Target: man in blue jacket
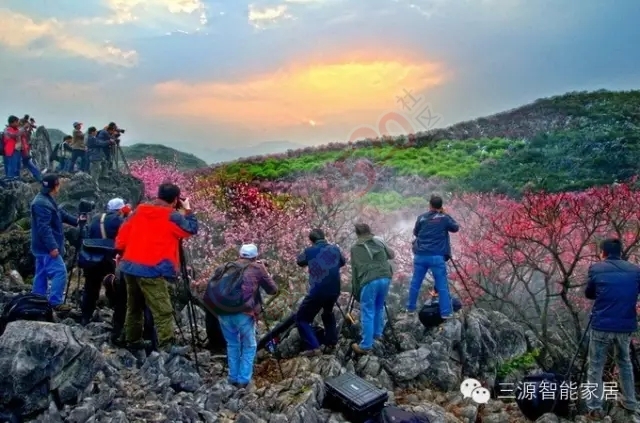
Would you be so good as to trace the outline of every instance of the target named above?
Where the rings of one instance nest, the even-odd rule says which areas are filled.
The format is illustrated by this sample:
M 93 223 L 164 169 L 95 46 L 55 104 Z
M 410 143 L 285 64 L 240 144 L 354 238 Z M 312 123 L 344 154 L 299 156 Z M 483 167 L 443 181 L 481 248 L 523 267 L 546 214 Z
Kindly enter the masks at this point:
M 89 323 L 95 311 L 103 280 L 109 275 L 115 274 L 115 240 L 120 228 L 124 221 L 124 215 L 122 211 L 126 205 L 123 199 L 115 198 L 108 201 L 106 213 L 101 213 L 94 216 L 88 226 L 88 234 L 87 238 L 93 240 L 106 240 L 101 242 L 104 246 L 109 245 L 114 249 L 112 254 L 105 253 L 101 262 L 87 268 L 83 271 L 85 279 L 84 290 L 81 307 L 82 311 L 82 324 L 85 325 Z
M 458 232 L 459 226 L 457 222 L 444 211 L 442 197 L 434 195 L 430 199 L 430 210 L 418 217 L 413 232 L 415 239 L 413 244 L 414 262 L 414 268 L 407 305 L 407 312 L 412 313 L 416 311 L 416 305 L 423 280 L 430 269 L 434 277 L 435 289 L 439 297 L 440 314 L 443 319 L 448 319 L 452 317 L 453 311 L 448 283 L 446 262 L 451 258 L 451 248 L 449 234 Z
M 593 300 L 589 353 L 588 383 L 596 389 L 593 394 L 586 398 L 590 416 L 596 418 L 605 418 L 602 408 L 603 390 L 603 372 L 610 343 L 616 346 L 616 363 L 618 367 L 621 381 L 620 385 L 623 397 L 622 405 L 629 417 L 629 421 L 640 422 L 637 412 L 633 368 L 630 356 L 631 335 L 637 330 L 637 299 L 640 292 L 640 267 L 622 259 L 623 244 L 617 239 L 606 239 L 600 245 L 602 261 L 591 265 L 588 272 L 588 281 L 585 293 L 587 299 Z
M 51 287 L 49 295 L 49 302 L 56 311 L 68 311 L 71 307 L 63 304 L 65 287 L 67 282 L 67 269 L 63 259 L 64 253 L 64 232 L 63 223 L 78 227 L 79 219 L 59 208 L 54 198 L 60 190 L 60 182 L 57 174 L 47 174 L 43 176 L 41 193 L 37 194 L 31 204 L 31 250 L 36 260 L 35 272 L 32 293 L 47 296 L 48 282 L 51 281 Z
M 308 236 L 312 246 L 305 249 L 297 258 L 297 265 L 303 267 L 308 266 L 310 289 L 299 308 L 296 315 L 296 322 L 300 336 L 306 349 L 301 355 L 310 356 L 321 355 L 320 345 L 311 324 L 320 310 L 323 310 L 321 317 L 323 322 L 325 333 L 325 344 L 328 352 L 334 349 L 337 344 L 338 337 L 335 317 L 333 313 L 333 308 L 341 292 L 340 275 L 340 268 L 344 266 L 346 261 L 338 246 L 330 244 L 326 241 L 324 232 L 320 229 L 313 229 Z

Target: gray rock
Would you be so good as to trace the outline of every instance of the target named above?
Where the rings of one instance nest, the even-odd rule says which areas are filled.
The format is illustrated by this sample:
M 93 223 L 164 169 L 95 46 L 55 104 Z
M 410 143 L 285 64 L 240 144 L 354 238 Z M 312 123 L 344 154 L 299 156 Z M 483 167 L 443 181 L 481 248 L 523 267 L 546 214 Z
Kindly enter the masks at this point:
M 3 394 L 0 400 L 0 405 L 6 407 L 17 402 L 23 405 L 19 406 L 20 414 L 26 415 L 46 409 L 49 405 L 51 392 L 57 393 L 62 404 L 73 403 L 84 394 L 98 372 L 105 364 L 102 356 L 93 345 L 81 342 L 72 328 L 59 324 L 25 321 L 17 321 L 9 324 L 0 339 L 0 390 Z

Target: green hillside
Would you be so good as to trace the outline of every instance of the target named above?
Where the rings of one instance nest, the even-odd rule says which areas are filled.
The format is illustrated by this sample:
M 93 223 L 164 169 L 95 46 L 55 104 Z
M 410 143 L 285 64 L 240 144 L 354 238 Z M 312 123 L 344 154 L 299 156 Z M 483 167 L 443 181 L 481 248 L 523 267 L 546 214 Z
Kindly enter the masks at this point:
M 172 163 L 175 161 L 180 169 L 186 170 L 191 169 L 197 169 L 206 167 L 207 163 L 192 154 L 183 152 L 160 144 L 146 144 L 138 143 L 128 146 L 122 146 L 122 150 L 127 160 L 130 162 L 143 159 L 147 157 L 152 157 L 163 163 Z M 63 137 L 68 134 L 54 128 L 48 128 L 49 135 L 52 145 L 62 141 Z
M 413 135 L 381 140 L 364 140 L 353 143 L 335 144 L 240 160 L 216 167 L 216 171 L 225 171 L 228 175 L 256 179 L 280 179 L 311 172 L 320 172 L 328 162 L 361 157 L 370 159 L 381 171 L 391 172 L 392 176 L 418 175 L 424 179 L 438 178 L 445 181 L 449 189 L 485 192 L 491 191 L 515 195 L 526 189 L 553 191 L 576 190 L 626 179 L 638 173 L 640 158 L 640 91 L 613 92 L 603 90 L 594 92 L 573 92 L 558 96 L 538 100 L 530 104 L 505 112 L 439 129 Z

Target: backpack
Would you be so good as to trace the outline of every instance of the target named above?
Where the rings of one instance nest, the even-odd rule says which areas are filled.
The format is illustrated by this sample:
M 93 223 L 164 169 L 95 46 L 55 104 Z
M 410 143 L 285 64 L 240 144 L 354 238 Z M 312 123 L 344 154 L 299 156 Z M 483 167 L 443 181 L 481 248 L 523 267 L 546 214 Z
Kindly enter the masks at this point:
M 247 304 L 253 299 L 254 294 L 253 292 L 247 297 L 243 291 L 244 272 L 250 264 L 240 265 L 235 262 L 230 262 L 225 264 L 224 268 L 215 272 L 208 282 L 207 288 L 203 296 L 203 300 L 207 307 L 217 314 L 222 315 L 238 314 L 250 310 Z
M 78 254 L 78 267 L 85 269 L 91 268 L 100 263 L 110 256 L 115 255 L 115 241 L 111 239 L 107 239 L 104 223 L 106 215 L 103 213 L 100 218 L 100 224 L 101 238 L 97 239 L 82 239 L 82 244 Z
M 430 423 L 429 418 L 425 415 L 420 415 L 416 413 L 404 410 L 398 407 L 392 406 L 385 406 L 382 410 L 378 418 L 378 423 Z
M 554 414 L 563 417 L 569 416 L 570 410 L 570 394 L 562 395 L 562 391 L 570 389 L 570 384 L 563 385 L 564 378 L 554 373 L 541 373 L 527 376 L 517 385 L 515 392 L 516 402 L 521 412 L 530 420 L 535 421 L 544 414 L 549 412 L 553 409 Z M 554 409 L 554 403 L 557 399 L 557 403 Z
M 420 321 L 426 329 L 432 328 L 439 325 L 444 322 L 440 315 L 439 300 L 437 297 L 426 303 L 420 311 L 418 315 Z M 451 297 L 451 300 L 454 313 L 458 311 L 463 307 L 459 299 L 455 297 Z
M 1 336 L 9 323 L 18 320 L 24 320 L 48 322 L 54 322 L 53 313 L 53 309 L 49 303 L 47 297 L 29 293 L 27 294 L 20 294 L 14 297 L 10 302 L 6 304 L 0 317 L 0 334 Z
M 59 162 L 59 151 L 61 144 L 62 143 L 57 143 L 59 144 L 56 144 L 52 151 L 51 156 L 50 154 L 49 160 L 50 162 L 57 161 Z

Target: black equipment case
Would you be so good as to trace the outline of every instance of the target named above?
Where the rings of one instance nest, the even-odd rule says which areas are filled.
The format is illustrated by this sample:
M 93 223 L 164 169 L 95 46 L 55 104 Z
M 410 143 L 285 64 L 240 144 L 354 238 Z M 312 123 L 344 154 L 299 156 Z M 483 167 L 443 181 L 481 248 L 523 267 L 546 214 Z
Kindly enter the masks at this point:
M 346 373 L 329 379 L 325 381 L 326 393 L 323 407 L 338 412 L 342 412 L 347 419 L 354 423 L 362 423 L 377 416 L 384 407 L 385 403 L 388 399 L 388 393 L 384 390 L 378 388 L 367 381 L 352 373 Z

